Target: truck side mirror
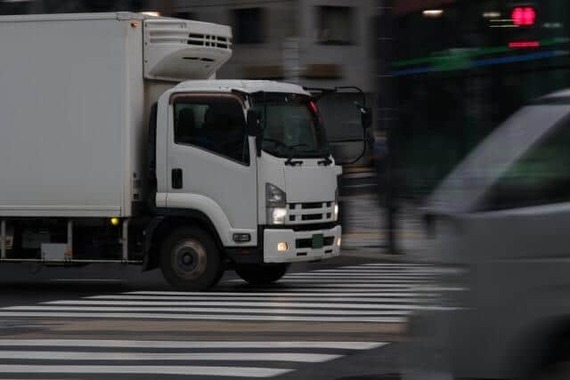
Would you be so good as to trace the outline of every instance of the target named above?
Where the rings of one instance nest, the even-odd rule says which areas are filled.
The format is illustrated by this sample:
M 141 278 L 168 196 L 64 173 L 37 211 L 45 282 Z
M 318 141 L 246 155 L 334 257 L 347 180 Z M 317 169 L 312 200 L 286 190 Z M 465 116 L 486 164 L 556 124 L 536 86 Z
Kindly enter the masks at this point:
M 261 134 L 262 131 L 261 126 L 261 115 L 259 111 L 251 109 L 250 108 L 247 112 L 247 132 L 248 136 L 257 137 Z
M 372 112 L 370 108 L 365 106 L 364 110 L 361 110 L 361 121 L 363 128 L 367 129 L 371 127 L 372 125 Z
M 372 125 L 372 112 L 371 108 L 360 104 L 356 102 L 355 103 L 360 112 L 361 118 L 361 124 L 364 129 L 369 129 Z

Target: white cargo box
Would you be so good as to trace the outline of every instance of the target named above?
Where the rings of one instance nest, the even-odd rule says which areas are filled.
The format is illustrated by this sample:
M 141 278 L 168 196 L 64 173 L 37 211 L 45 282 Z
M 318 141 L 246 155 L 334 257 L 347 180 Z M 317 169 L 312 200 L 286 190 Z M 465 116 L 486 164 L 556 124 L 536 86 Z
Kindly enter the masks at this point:
M 146 114 L 157 95 L 151 89 L 155 78 L 161 80 L 159 87 L 164 88 L 165 80 L 174 82 L 186 79 L 207 79 L 231 56 L 231 30 L 227 27 L 206 23 L 160 18 L 145 19 L 142 15 L 130 13 L 105 13 L 0 17 L 0 216 L 27 216 L 82 217 L 131 216 L 132 201 L 140 200 L 140 188 L 144 167 L 144 150 L 146 146 Z

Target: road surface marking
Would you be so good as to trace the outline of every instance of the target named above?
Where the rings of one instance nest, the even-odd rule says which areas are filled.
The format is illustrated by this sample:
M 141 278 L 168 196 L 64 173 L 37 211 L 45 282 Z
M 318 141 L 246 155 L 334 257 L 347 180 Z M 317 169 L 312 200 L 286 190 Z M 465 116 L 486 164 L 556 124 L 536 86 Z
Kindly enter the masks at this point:
M 0 359 L 39 360 L 92 361 L 97 360 L 120 361 L 229 361 L 281 361 L 305 363 L 315 363 L 328 361 L 342 357 L 342 355 L 303 353 L 263 353 L 257 352 L 253 357 L 251 353 L 229 353 L 223 352 L 201 353 L 152 353 L 130 352 L 102 352 L 48 351 L 0 351 Z
M 119 307 L 121 306 L 111 307 L 104 306 L 96 307 L 74 306 L 15 306 L 6 308 L 5 310 L 16 311 L 54 311 L 77 312 L 134 312 L 185 313 L 229 313 L 253 315 L 271 314 L 272 315 L 300 315 L 325 316 L 335 315 L 356 317 L 361 316 L 388 316 L 407 315 L 413 310 L 417 310 L 418 307 L 409 305 L 393 306 L 377 306 L 369 308 L 355 309 L 344 309 L 324 310 L 308 307 L 308 310 L 291 307 L 284 303 L 281 309 L 261 308 L 223 308 L 217 307 L 207 308 L 185 307 Z
M 386 346 L 388 342 L 342 342 L 302 341 L 266 342 L 260 341 L 151 341 L 72 339 L 25 339 L 21 340 L 7 339 L 0 339 L 0 360 L 4 361 L 0 366 L 0 374 L 48 374 L 52 376 L 60 374 L 72 374 L 78 376 L 82 374 L 149 375 L 182 375 L 203 378 L 211 376 L 228 376 L 246 379 L 272 377 L 298 370 L 307 363 L 323 363 L 343 357 L 357 351 L 374 349 Z M 95 360 L 104 364 L 94 363 Z
M 20 312 L 0 311 L 0 317 L 16 317 L 21 318 L 30 317 L 53 318 L 86 318 L 137 319 L 182 320 L 237 321 L 260 321 L 283 322 L 319 322 L 323 323 L 328 322 L 367 323 L 405 323 L 408 318 L 402 317 L 312 317 L 270 315 L 265 316 L 251 315 L 247 316 L 233 315 L 205 314 L 191 314 L 193 315 L 179 314 L 139 313 L 107 313 L 87 314 L 71 312 Z
M 209 292 L 205 293 L 195 292 L 157 291 L 138 291 L 123 293 L 129 295 L 160 296 L 202 297 L 210 299 L 210 297 L 231 296 L 233 300 L 245 297 L 268 297 L 272 298 L 276 296 L 283 297 L 294 297 L 297 299 L 308 297 L 333 297 L 341 295 L 347 297 L 365 297 L 376 296 L 381 297 L 385 296 L 408 297 L 421 296 L 423 293 L 413 292 L 391 291 L 384 291 L 380 292 L 376 290 L 372 290 L 369 292 L 355 292 L 353 291 L 328 294 L 324 294 L 321 292 L 315 292 L 312 288 L 310 292 L 296 292 L 303 289 L 292 289 L 288 288 L 285 292 L 281 289 L 270 289 L 260 292 L 252 292 L 248 291 L 243 293 L 238 291 L 230 292 Z M 103 296 L 95 296 L 98 297 L 105 297 Z
M 90 296 L 83 298 L 90 300 L 135 300 L 158 301 L 197 301 L 201 300 L 218 301 L 253 301 L 268 300 L 282 302 L 318 302 L 357 303 L 396 303 L 404 301 L 409 302 L 414 298 L 421 295 L 421 293 L 416 293 L 409 295 L 401 296 L 403 299 L 392 297 L 377 297 L 363 296 L 360 292 L 358 296 L 348 297 L 344 297 L 333 294 L 324 294 L 319 297 L 313 296 L 303 296 L 303 294 L 298 294 L 296 298 L 290 295 L 286 296 L 276 293 L 267 294 L 252 296 L 247 292 L 242 295 L 220 296 L 216 293 L 174 296 L 168 295 L 139 295 L 127 294 Z
M 111 366 L 101 365 L 35 365 L 27 364 L 25 365 L 0 365 L 0 373 L 53 374 L 69 373 L 76 374 L 129 374 L 152 375 L 175 375 L 198 376 L 222 376 L 252 378 L 265 378 L 278 376 L 293 371 L 293 369 L 269 368 L 243 367 L 213 366 L 151 366 L 147 365 L 129 366 L 123 366 L 115 365 Z
M 287 274 L 278 284 L 262 289 L 250 286 L 236 287 L 235 283 L 243 280 L 233 280 L 219 286 L 221 291 L 230 287 L 231 291 L 193 292 L 153 291 L 125 292 L 121 294 L 97 295 L 74 300 L 55 300 L 33 305 L 11 306 L 0 308 L 0 317 L 87 318 L 173 320 L 219 321 L 312 322 L 383 323 L 405 323 L 410 313 L 427 307 L 427 302 L 437 297 L 435 277 L 441 268 L 406 264 L 383 264 L 361 265 Z
M 385 346 L 388 342 L 375 342 L 327 341 L 164 341 L 142 340 L 108 340 L 86 339 L 23 339 L 19 340 L 9 339 L 0 339 L 0 347 L 8 346 L 19 347 L 25 346 L 68 347 L 101 348 L 142 348 L 165 349 L 188 349 L 217 348 L 240 349 L 244 348 L 265 349 L 296 349 L 300 348 L 321 349 L 366 350 L 378 348 Z

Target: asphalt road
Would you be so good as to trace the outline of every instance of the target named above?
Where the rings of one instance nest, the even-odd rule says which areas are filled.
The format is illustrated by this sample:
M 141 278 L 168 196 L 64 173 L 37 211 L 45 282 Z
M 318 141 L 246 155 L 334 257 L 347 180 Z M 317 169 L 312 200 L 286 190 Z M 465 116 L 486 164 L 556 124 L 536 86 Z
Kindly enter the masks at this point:
M 174 293 L 162 279 L 160 272 L 140 273 L 137 267 L 89 267 L 77 269 L 44 268 L 22 265 L 0 266 L 0 379 L 121 379 L 142 378 L 243 379 L 260 378 L 289 379 L 381 379 L 379 375 L 397 371 L 397 348 L 405 333 L 407 317 L 428 294 L 424 289 L 437 269 L 426 265 L 381 262 L 342 256 L 326 263 L 295 265 L 287 276 L 276 285 L 262 289 L 248 286 L 229 272 L 217 287 L 206 293 Z
M 362 194 L 378 194 L 379 188 L 376 174 L 373 169 L 370 169 L 352 173 L 346 173 L 341 176 L 340 185 L 340 196 L 350 196 Z

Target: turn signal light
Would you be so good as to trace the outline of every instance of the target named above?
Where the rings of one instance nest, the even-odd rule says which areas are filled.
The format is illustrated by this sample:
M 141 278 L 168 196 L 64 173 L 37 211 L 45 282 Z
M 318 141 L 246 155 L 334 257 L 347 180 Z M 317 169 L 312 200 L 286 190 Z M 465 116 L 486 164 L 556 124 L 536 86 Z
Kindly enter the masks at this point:
M 241 243 L 250 242 L 251 240 L 251 235 L 248 233 L 236 233 L 234 234 L 233 235 L 233 241 L 237 243 Z

